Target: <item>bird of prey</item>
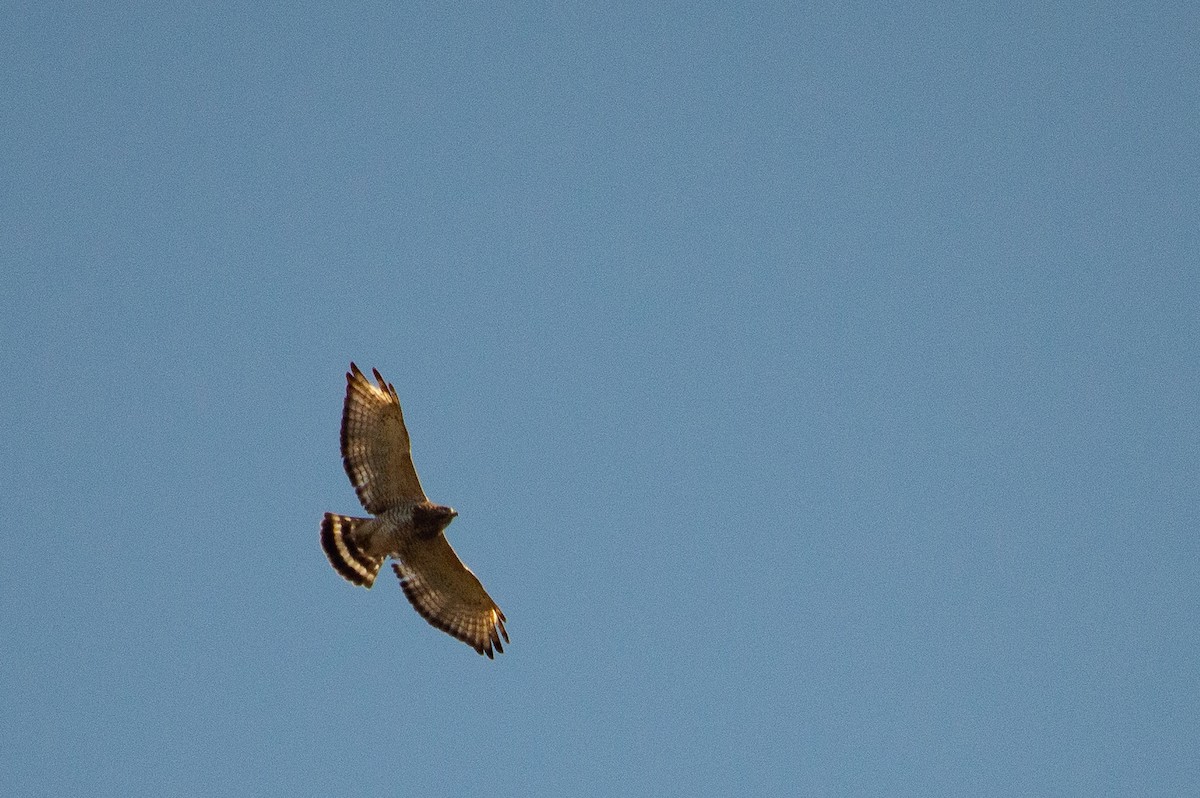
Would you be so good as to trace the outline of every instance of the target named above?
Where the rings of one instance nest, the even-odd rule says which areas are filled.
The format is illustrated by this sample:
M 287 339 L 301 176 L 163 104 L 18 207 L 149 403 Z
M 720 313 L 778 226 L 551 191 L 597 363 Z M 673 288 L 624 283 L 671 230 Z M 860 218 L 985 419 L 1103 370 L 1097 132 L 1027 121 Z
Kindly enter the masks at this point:
M 493 650 L 503 653 L 501 638 L 508 643 L 504 614 L 485 590 L 476 576 L 462 563 L 443 534 L 457 513 L 453 508 L 429 502 L 421 486 L 410 455 L 410 442 L 396 390 L 373 368 L 376 384 L 372 384 L 352 361 L 348 374 L 341 429 L 341 449 L 344 467 L 363 507 L 374 517 L 362 518 L 325 513 L 320 528 L 321 545 L 333 568 L 348 581 L 370 589 L 385 559 L 393 558 L 392 567 L 408 600 L 426 621 L 493 659 Z

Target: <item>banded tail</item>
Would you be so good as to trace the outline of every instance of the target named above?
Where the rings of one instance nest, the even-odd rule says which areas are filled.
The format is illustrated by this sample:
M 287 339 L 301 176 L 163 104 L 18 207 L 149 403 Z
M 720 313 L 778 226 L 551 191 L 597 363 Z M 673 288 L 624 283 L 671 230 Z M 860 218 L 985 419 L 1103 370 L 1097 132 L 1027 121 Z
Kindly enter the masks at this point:
M 377 558 L 366 553 L 359 543 L 360 534 L 368 524 L 373 523 L 375 519 L 350 517 L 326 513 L 321 523 L 320 534 L 322 547 L 333 568 L 343 577 L 354 584 L 368 588 L 372 586 L 385 558 L 381 557 Z

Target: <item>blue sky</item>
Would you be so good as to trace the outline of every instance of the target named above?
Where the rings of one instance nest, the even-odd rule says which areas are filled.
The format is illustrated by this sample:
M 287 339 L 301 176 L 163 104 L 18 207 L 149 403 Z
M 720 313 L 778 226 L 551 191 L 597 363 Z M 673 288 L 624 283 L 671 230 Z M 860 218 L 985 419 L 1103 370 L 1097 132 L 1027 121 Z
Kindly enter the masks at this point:
M 1200 58 L 1200 15 L 1190 3 L 996 4 L 506 5 L 114 4 L 9 4 L 0 23 L 0 371 L 0 508 L 9 535 L 0 577 L 1 792 L 7 795 L 940 795 L 1185 795 L 1200 792 L 1200 362 Z M 386 577 L 368 593 L 339 579 L 317 545 L 321 513 L 359 511 L 337 451 L 344 373 L 350 361 L 380 369 L 400 392 L 426 492 L 460 511 L 448 537 L 507 613 L 512 644 L 492 662 L 423 623 Z

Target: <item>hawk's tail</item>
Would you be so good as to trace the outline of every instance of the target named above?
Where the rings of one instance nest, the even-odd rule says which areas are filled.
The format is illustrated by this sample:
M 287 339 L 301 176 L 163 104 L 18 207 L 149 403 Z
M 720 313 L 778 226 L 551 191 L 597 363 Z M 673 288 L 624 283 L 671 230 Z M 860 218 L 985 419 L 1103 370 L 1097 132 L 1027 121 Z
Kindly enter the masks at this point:
M 334 569 L 347 580 L 370 589 L 385 558 L 374 557 L 366 553 L 359 542 L 362 538 L 361 534 L 367 524 L 372 523 L 375 519 L 350 517 L 326 513 L 323 518 L 320 529 L 321 543 L 326 555 Z

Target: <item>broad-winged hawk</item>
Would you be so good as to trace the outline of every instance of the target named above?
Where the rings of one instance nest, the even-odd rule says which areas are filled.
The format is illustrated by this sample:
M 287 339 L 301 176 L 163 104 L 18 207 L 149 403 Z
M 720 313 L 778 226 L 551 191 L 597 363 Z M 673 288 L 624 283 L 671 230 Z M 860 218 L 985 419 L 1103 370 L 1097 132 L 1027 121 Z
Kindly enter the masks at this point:
M 354 363 L 350 364 L 342 419 L 341 445 L 344 467 L 365 509 L 374 517 L 362 518 L 325 513 L 320 527 L 321 544 L 335 571 L 352 583 L 370 589 L 384 560 L 389 557 L 405 594 L 418 613 L 430 623 L 491 658 L 494 650 L 503 653 L 501 639 L 508 642 L 504 615 L 477 578 L 459 559 L 443 533 L 458 512 L 452 508 L 431 503 L 424 494 L 411 458 L 409 437 L 395 388 L 373 370 L 377 385 L 371 383 Z

